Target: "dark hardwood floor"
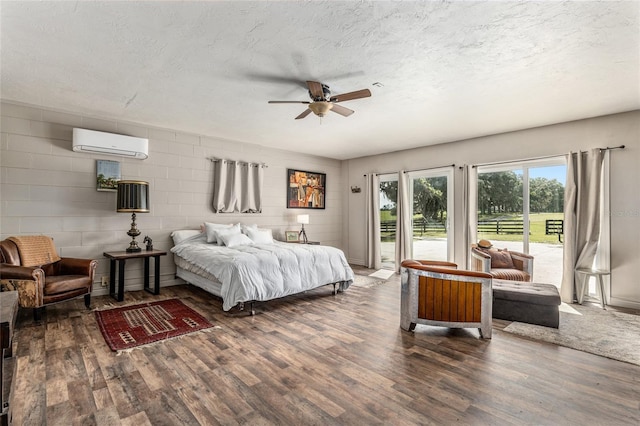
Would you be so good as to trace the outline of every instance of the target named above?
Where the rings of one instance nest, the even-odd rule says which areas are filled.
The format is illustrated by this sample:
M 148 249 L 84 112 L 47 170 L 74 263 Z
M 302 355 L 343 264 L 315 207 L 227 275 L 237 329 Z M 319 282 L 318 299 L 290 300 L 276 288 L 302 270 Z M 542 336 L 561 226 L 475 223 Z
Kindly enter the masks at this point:
M 419 325 L 413 334 L 399 329 L 399 279 L 396 275 L 386 283 L 371 288 L 353 287 L 343 294 L 331 295 L 331 286 L 256 306 L 257 316 L 223 312 L 220 300 L 191 285 L 164 288 L 158 297 L 139 291 L 125 293 L 125 303 L 177 297 L 219 326 L 210 332 L 197 333 L 118 355 L 110 351 L 100 333 L 93 314 L 85 309 L 81 300 L 48 307 L 41 324 L 34 324 L 30 311 L 20 311 L 13 353 L 17 367 L 12 405 L 15 425 L 196 425 L 236 424 L 319 425 L 507 424 L 584 425 L 640 424 L 640 367 L 557 346 L 526 339 L 501 331 L 509 323 L 494 319 L 493 340 L 479 339 L 477 330 L 453 330 Z M 116 303 L 106 296 L 93 298 L 93 308 Z

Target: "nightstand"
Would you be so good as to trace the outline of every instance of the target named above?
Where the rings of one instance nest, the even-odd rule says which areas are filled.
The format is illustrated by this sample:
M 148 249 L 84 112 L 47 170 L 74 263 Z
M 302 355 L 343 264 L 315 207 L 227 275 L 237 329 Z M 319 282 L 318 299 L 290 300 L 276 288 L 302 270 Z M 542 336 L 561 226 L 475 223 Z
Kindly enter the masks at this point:
M 320 245 L 320 242 L 316 241 L 307 241 L 306 243 L 302 241 L 287 241 L 290 243 L 302 244 L 313 245 Z
M 124 297 L 125 265 L 127 260 L 130 259 L 140 258 L 144 259 L 144 290 L 152 294 L 156 295 L 160 294 L 160 256 L 167 255 L 166 251 L 156 250 L 143 250 L 139 252 L 128 252 L 124 251 L 114 252 L 104 252 L 103 255 L 110 259 L 110 274 L 109 291 L 110 295 L 118 301 L 123 301 Z M 154 258 L 155 273 L 154 278 L 154 287 L 150 288 L 149 269 L 149 260 L 150 256 Z M 116 293 L 116 284 L 115 280 L 116 270 L 116 261 L 118 264 L 118 288 Z

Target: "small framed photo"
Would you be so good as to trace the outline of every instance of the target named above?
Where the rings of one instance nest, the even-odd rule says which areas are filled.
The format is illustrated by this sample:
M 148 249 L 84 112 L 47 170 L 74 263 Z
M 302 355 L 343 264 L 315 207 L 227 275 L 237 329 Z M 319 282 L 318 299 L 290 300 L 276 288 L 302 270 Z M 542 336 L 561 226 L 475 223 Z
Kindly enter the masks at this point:
M 299 236 L 298 238 L 299 232 L 297 231 L 285 231 L 285 238 L 286 242 L 298 242 L 299 240 Z
M 97 191 L 117 191 L 117 182 L 121 179 L 120 164 L 118 161 L 101 160 L 96 160 L 96 175 Z

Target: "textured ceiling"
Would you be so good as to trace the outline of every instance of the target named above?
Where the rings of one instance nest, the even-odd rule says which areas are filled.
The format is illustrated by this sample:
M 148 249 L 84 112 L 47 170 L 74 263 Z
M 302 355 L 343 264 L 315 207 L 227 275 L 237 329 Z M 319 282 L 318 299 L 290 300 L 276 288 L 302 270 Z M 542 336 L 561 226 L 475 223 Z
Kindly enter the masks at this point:
M 517 1 L 483 2 L 86 2 L 1 2 L 1 95 L 3 99 L 119 119 L 256 144 L 344 159 L 625 111 L 640 108 L 640 2 L 539 2 Z M 334 94 L 369 88 L 373 97 L 342 103 L 357 112 L 348 118 L 330 112 L 322 121 L 313 114 L 302 120 L 293 120 L 306 106 L 297 104 L 269 105 L 268 100 L 309 100 L 303 81 L 316 80 L 328 84 Z

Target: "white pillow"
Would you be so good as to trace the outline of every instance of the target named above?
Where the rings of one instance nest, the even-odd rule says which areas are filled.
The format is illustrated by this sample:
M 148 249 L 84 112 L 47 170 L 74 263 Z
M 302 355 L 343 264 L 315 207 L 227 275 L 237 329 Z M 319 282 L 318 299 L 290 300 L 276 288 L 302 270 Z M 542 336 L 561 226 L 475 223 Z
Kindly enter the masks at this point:
M 207 235 L 207 243 L 217 243 L 217 231 L 222 229 L 229 228 L 233 225 L 227 224 L 221 224 L 211 223 L 205 222 L 204 225 L 205 231 Z
M 241 232 L 248 235 L 247 231 L 250 229 L 257 229 L 257 224 L 248 224 L 250 225 L 241 224 Z
M 254 229 L 247 229 L 246 235 L 256 244 L 273 244 L 273 240 L 272 233 L 271 229 L 263 229 L 258 228 Z
M 223 236 L 228 234 L 231 235 L 235 234 L 239 234 L 241 233 L 241 229 L 239 224 L 237 224 L 228 227 L 216 230 L 216 232 L 217 244 L 221 246 L 225 244 L 223 238 Z
M 225 245 L 230 248 L 242 245 L 250 245 L 255 244 L 249 237 L 239 232 L 237 233 L 222 233 L 222 238 Z
M 176 230 L 178 231 L 173 231 L 170 236 L 172 237 L 174 244 L 175 245 L 176 245 L 188 238 L 199 234 L 202 232 L 199 230 Z

